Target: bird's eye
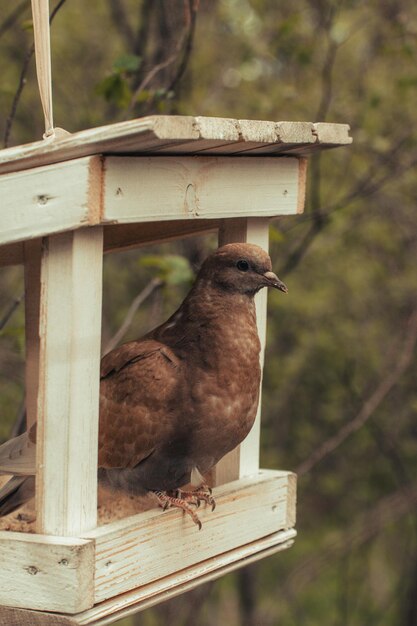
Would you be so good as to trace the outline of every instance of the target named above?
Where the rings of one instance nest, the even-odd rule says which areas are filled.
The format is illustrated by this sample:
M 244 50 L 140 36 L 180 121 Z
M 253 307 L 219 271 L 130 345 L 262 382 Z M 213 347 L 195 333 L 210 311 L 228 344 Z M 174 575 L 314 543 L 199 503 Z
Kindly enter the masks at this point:
M 240 271 L 245 272 L 249 270 L 249 263 L 245 260 L 239 260 L 236 265 L 237 267 Z

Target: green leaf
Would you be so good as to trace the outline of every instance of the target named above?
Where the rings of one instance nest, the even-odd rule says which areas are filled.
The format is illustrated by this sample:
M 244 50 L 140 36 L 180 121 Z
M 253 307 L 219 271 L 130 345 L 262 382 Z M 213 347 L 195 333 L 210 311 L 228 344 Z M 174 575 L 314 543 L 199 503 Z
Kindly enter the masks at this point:
M 118 74 L 126 72 L 130 73 L 134 72 L 138 70 L 142 62 L 142 58 L 136 55 L 129 54 L 125 54 L 120 56 L 114 61 L 113 65 L 113 69 L 114 73 Z
M 124 108 L 129 104 L 132 94 L 126 80 L 120 75 L 113 74 L 103 79 L 96 87 L 95 92 L 99 95 L 104 96 L 105 100 L 115 104 L 120 108 Z
M 156 270 L 156 275 L 168 285 L 178 285 L 191 282 L 195 277 L 188 260 L 184 257 L 177 255 L 166 255 L 162 256 L 154 255 L 146 255 L 139 260 L 139 265 L 142 267 L 152 268 Z

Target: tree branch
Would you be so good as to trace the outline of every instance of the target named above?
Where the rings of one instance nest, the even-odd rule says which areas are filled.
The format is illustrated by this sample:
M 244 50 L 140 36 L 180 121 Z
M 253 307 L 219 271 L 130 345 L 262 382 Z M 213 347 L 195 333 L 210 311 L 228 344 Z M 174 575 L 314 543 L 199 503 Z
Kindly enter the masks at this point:
M 122 1 L 123 0 L 108 0 L 111 14 L 115 27 L 118 29 L 122 37 L 128 44 L 130 48 L 134 49 L 136 41 L 134 32 L 127 18 L 126 9 Z
M 12 27 L 23 12 L 28 8 L 29 4 L 28 0 L 23 0 L 20 4 L 15 7 L 8 17 L 7 16 L 1 25 L 0 23 L 0 37 Z
M 333 436 L 328 439 L 322 444 L 303 462 L 299 466 L 295 472 L 301 476 L 308 472 L 316 465 L 336 450 L 350 435 L 358 430 L 363 426 L 376 410 L 404 373 L 411 364 L 417 339 L 417 307 L 408 320 L 407 329 L 401 352 L 396 360 L 396 364 L 390 372 L 379 384 L 375 390 L 365 402 L 356 417 L 346 424 Z
M 139 95 L 154 79 L 161 71 L 171 66 L 180 59 L 176 72 L 164 90 L 168 93 L 173 90 L 181 79 L 187 67 L 192 50 L 192 46 L 195 32 L 196 20 L 199 4 L 198 0 L 184 0 L 185 16 L 184 23 L 185 23 L 183 32 L 174 49 L 173 53 L 156 65 L 147 73 L 133 93 L 127 112 L 129 115 L 133 110 Z
M 18 103 L 19 103 L 22 93 L 26 83 L 26 77 L 30 62 L 35 50 L 33 43 L 25 56 L 19 79 L 19 83 L 13 99 L 11 109 L 8 117 L 6 121 L 5 130 L 3 141 L 3 147 L 7 148 L 9 144 L 11 130 L 16 115 Z M 66 1 L 67 0 L 60 0 L 51 13 L 49 21 L 51 23 L 58 12 Z
M 281 596 L 291 602 L 296 595 L 311 582 L 318 577 L 322 570 L 336 559 L 344 556 L 365 543 L 384 529 L 388 525 L 415 510 L 417 503 L 417 482 L 410 485 L 404 486 L 378 501 L 372 509 L 366 512 L 335 540 L 320 545 L 318 552 L 302 560 L 290 573 L 286 581 L 281 587 Z
M 115 348 L 123 338 L 129 328 L 138 309 L 153 292 L 163 284 L 162 280 L 158 278 L 153 278 L 137 296 L 132 302 L 128 310 L 123 322 L 117 331 L 107 343 L 103 352 L 106 354 Z
M 23 292 L 19 297 L 15 298 L 11 303 L 3 316 L 0 321 L 0 331 L 3 329 L 10 319 L 21 303 L 24 297 L 24 296 Z

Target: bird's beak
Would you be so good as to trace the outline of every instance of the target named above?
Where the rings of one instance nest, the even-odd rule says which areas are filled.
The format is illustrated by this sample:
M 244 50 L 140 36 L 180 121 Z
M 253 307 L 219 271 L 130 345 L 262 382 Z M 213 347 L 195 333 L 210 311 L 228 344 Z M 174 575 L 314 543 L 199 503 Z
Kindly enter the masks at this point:
M 267 285 L 275 288 L 280 290 L 285 293 L 288 293 L 288 289 L 284 283 L 276 276 L 276 274 L 271 271 L 270 271 L 263 273 L 264 279 L 265 277 L 267 281 Z

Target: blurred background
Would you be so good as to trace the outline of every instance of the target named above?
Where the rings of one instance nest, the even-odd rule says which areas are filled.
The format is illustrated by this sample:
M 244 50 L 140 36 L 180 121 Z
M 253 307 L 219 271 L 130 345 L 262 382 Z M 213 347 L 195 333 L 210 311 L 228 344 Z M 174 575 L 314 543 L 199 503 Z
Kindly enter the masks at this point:
M 52 36 L 55 123 L 70 132 L 153 113 L 220 116 L 244 119 L 324 121 L 351 124 L 354 145 L 319 154 L 310 159 L 305 215 L 275 220 L 270 237 L 273 268 L 289 287 L 289 296 L 270 293 L 267 349 L 264 380 L 261 466 L 298 471 L 298 537 L 293 548 L 123 621 L 118 626 L 194 625 L 265 626 L 325 625 L 344 626 L 408 626 L 417 625 L 417 393 L 415 381 L 417 324 L 417 6 L 414 0 L 200 0 L 62 0 L 55 5 Z M 137 337 L 171 313 L 184 296 L 202 259 L 217 243 L 209 236 L 105 257 L 103 346 L 119 331 L 136 296 L 148 290 L 122 340 Z M 0 141 L 9 146 L 40 139 L 44 129 L 31 51 L 33 38 L 29 0 L 0 5 Z M 8 439 L 23 405 L 24 320 L 22 303 L 23 269 L 11 266 L 0 273 L 0 363 L 1 439 Z

